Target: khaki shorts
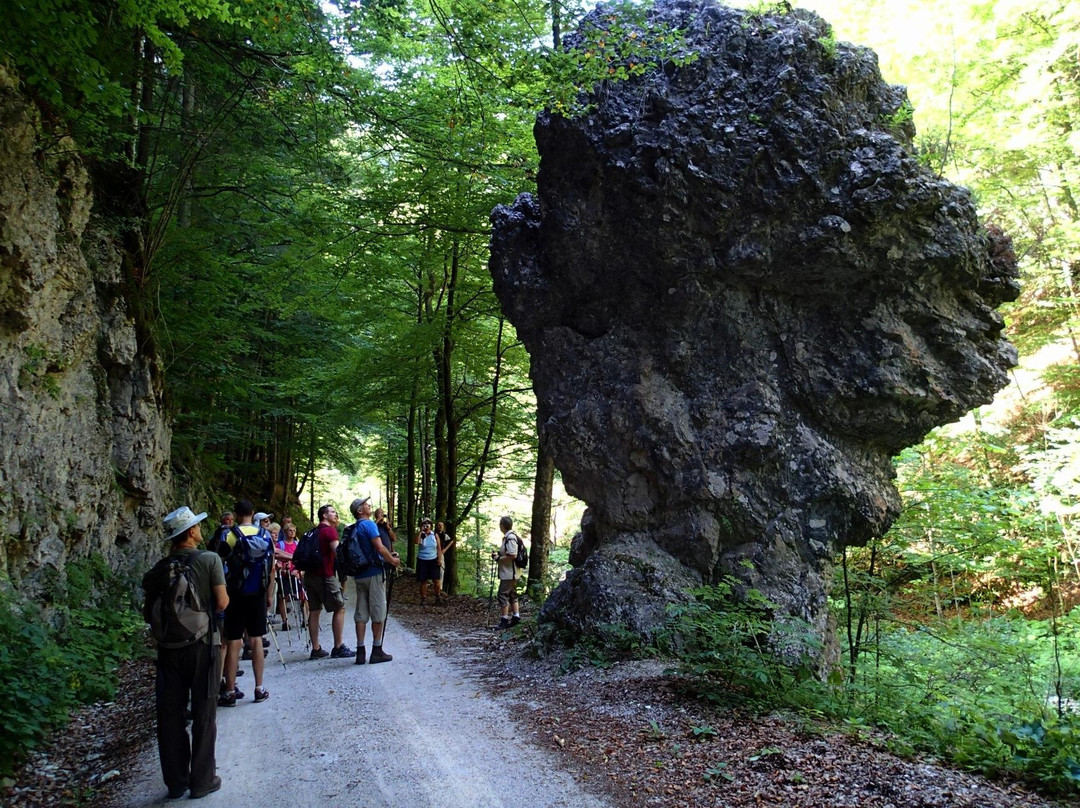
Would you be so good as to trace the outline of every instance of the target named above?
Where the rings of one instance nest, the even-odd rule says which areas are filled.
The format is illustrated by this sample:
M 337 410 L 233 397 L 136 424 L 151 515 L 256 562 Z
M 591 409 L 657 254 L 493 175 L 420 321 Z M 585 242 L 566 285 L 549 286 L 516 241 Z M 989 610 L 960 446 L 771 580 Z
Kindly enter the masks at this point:
M 308 597 L 310 611 L 319 611 L 336 612 L 343 609 L 345 605 L 344 597 L 337 577 L 326 578 L 316 573 L 308 572 L 304 574 L 304 587 Z
M 499 606 L 505 607 L 518 605 L 517 580 L 513 579 L 499 580 L 498 597 Z
M 385 621 L 387 613 L 386 590 L 384 576 L 380 574 L 354 579 L 356 592 L 356 603 L 354 611 L 354 623 L 363 624 L 369 620 L 373 623 L 381 623 Z

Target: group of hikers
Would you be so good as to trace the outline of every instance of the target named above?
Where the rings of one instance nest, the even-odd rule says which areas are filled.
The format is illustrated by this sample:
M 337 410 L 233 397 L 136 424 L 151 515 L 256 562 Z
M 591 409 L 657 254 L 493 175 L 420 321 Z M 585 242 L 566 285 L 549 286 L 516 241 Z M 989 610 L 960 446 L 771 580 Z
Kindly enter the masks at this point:
M 170 512 L 162 521 L 172 551 L 143 577 L 144 611 L 157 645 L 157 733 L 161 766 L 170 800 L 187 795 L 195 800 L 221 788 L 215 757 L 217 707 L 233 707 L 246 696 L 237 686 L 240 658 L 252 660 L 254 704 L 264 702 L 270 695 L 263 682 L 268 629 L 276 624 L 289 628 L 287 604 L 301 607 L 291 617 L 307 627 L 311 648 L 309 659 L 352 658 L 356 665 L 379 664 L 394 658 L 382 648 L 389 592 L 402 561 L 392 546 L 397 537 L 382 508 L 373 510 L 370 497 L 354 499 L 349 508 L 355 521 L 339 535 L 340 516 L 331 504 L 319 507 L 317 526 L 297 540 L 297 528 L 287 516 L 278 526 L 271 513 L 257 512 L 246 498 L 222 515 L 219 526 L 205 546 L 200 526 L 207 513 L 195 514 L 187 505 Z M 424 518 L 413 541 L 417 548 L 417 575 L 423 605 L 432 589 L 435 604 L 445 601 L 442 585 L 445 552 L 454 543 L 442 524 Z M 499 578 L 500 629 L 520 622 L 517 584 L 521 576 L 519 549 L 523 546 L 507 516 L 499 521 L 504 536 L 499 549 L 491 554 Z M 344 643 L 345 595 L 342 585 L 350 576 L 354 582 L 356 651 Z M 332 648 L 327 652 L 320 643 L 320 617 L 323 610 L 331 614 Z M 371 624 L 372 648 L 369 656 L 366 650 L 367 623 Z M 190 717 L 190 737 L 185 722 Z

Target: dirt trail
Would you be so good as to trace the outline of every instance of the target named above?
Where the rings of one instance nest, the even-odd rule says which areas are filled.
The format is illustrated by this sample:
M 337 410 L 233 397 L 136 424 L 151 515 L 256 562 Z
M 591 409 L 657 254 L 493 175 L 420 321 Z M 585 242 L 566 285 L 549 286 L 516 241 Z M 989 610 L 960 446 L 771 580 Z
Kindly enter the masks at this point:
M 385 647 L 395 658 L 388 664 L 356 666 L 352 660 L 310 660 L 299 640 L 280 637 L 287 670 L 271 647 L 264 684 L 271 694 L 269 701 L 255 705 L 250 698 L 253 687 L 250 663 L 242 663 L 248 672 L 237 681 L 248 696 L 234 708 L 218 710 L 217 764 L 223 787 L 199 804 L 260 808 L 323 806 L 478 808 L 506 806 L 600 808 L 611 804 L 583 791 L 569 775 L 560 771 L 557 759 L 516 736 L 508 700 L 490 698 L 474 675 L 448 659 L 437 657 L 427 644 L 391 618 Z M 126 785 L 111 803 L 131 807 L 178 804 L 167 799 L 158 764 L 156 745 L 152 744 L 141 756 Z M 320 636 L 331 637 L 326 615 Z M 346 628 L 346 643 L 352 641 L 351 623 Z

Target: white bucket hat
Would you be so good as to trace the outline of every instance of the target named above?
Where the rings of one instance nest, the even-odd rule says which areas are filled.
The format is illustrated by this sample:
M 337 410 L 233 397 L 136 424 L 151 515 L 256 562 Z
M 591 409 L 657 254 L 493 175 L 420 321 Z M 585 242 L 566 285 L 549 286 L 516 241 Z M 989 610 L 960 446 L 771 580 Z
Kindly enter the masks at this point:
M 168 514 L 163 520 L 164 529 L 167 534 L 167 539 L 171 539 L 187 530 L 207 517 L 206 512 L 196 515 L 188 506 L 182 506 Z

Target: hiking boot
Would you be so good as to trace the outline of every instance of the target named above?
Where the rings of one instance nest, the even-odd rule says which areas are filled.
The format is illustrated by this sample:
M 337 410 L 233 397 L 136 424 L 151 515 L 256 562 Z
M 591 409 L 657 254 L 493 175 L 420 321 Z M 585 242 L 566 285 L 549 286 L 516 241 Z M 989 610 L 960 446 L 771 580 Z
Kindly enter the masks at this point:
M 381 646 L 377 646 L 372 649 L 370 657 L 370 664 L 376 664 L 391 661 L 394 657 L 384 652 Z
M 254 703 L 260 703 L 267 700 L 270 695 L 268 691 L 262 688 L 255 688 L 254 693 Z
M 243 661 L 248 661 L 252 659 L 252 654 L 250 648 L 245 648 L 242 653 L 240 659 Z
M 497 627 L 499 629 L 506 629 L 510 628 L 511 624 L 509 618 L 505 617 L 502 617 Z
M 312 649 L 309 658 L 312 660 L 325 658 L 331 655 L 328 652 L 320 648 Z
M 187 786 L 183 786 L 175 789 L 168 789 L 167 799 L 172 800 L 178 799 L 184 796 L 187 791 Z
M 270 642 L 268 638 L 264 637 L 262 639 L 262 645 L 264 650 L 268 649 L 270 646 Z
M 290 625 L 287 621 L 283 621 L 281 625 L 282 630 L 286 632 L 290 631 Z
M 364 665 L 366 661 L 366 648 L 362 646 L 357 649 L 355 657 L 355 665 Z
M 218 707 L 235 707 L 237 701 L 235 692 L 230 693 L 224 693 L 218 696 Z
M 189 795 L 189 799 L 198 799 L 217 791 L 222 787 L 222 781 L 220 777 L 215 775 L 211 782 L 207 786 L 200 788 L 191 788 Z
M 352 651 L 347 645 L 343 644 L 332 649 L 329 656 L 336 659 L 349 657 L 354 655 L 353 649 Z
M 510 619 L 510 626 L 514 626 L 521 622 L 521 619 L 519 615 L 513 615 Z

